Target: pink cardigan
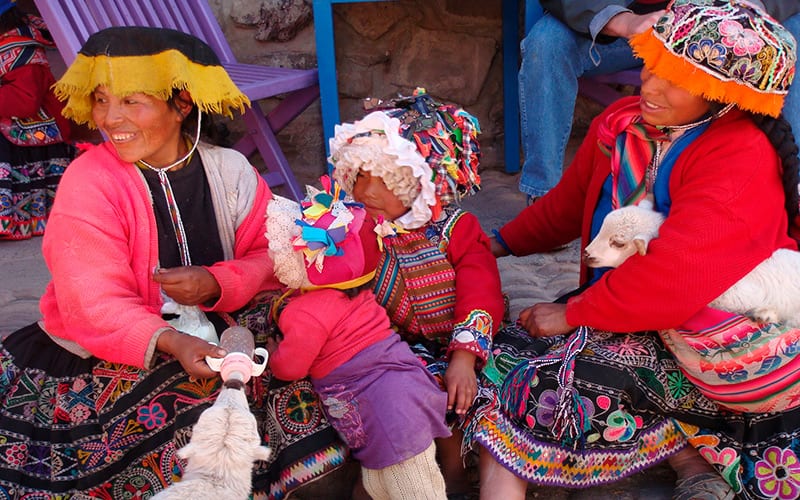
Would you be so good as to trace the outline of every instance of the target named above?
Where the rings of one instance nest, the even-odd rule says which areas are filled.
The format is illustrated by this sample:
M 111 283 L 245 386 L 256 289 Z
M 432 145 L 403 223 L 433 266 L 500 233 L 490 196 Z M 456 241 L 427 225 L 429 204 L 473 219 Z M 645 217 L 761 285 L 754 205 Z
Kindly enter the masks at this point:
M 43 253 L 52 277 L 40 302 L 44 329 L 57 343 L 77 354 L 140 367 L 150 366 L 158 336 L 168 325 L 159 315 L 162 303 L 159 284 L 150 278 L 158 263 L 158 241 L 151 197 L 141 174 L 135 166 L 121 161 L 112 146 L 103 144 L 82 154 L 68 168 L 61 181 L 43 241 Z M 209 310 L 232 311 L 244 306 L 257 292 L 280 286 L 273 276 L 265 235 L 266 204 L 272 195 L 267 185 L 242 155 L 235 151 L 203 144 L 198 148 L 209 180 L 224 247 L 232 248 L 232 258 L 206 267 L 218 281 L 222 291 L 220 298 Z M 226 237 L 223 220 L 227 214 L 231 235 Z

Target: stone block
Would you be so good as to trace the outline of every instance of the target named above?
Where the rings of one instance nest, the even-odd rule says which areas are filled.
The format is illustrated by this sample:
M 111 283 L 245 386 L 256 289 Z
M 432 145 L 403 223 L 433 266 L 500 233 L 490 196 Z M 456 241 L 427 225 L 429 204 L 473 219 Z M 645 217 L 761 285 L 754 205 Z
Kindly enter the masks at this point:
M 436 31 L 419 29 L 413 32 L 403 47 L 393 54 L 390 70 L 387 76 L 391 83 L 400 87 L 411 88 L 424 85 L 433 95 L 446 96 L 449 101 L 456 102 L 465 107 L 476 102 L 484 84 L 493 58 L 498 50 L 494 39 L 446 31 Z

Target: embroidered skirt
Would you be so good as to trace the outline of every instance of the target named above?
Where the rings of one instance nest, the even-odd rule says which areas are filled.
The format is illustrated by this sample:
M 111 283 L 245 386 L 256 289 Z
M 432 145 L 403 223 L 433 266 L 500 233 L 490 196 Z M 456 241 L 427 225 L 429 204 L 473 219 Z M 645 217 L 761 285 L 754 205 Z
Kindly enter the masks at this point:
M 0 239 L 17 240 L 40 236 L 44 233 L 47 217 L 51 209 L 57 185 L 64 171 L 75 155 L 74 148 L 67 144 L 56 144 L 47 146 L 27 147 L 13 145 L 4 136 L 0 135 Z
M 527 481 L 544 485 L 581 488 L 610 483 L 658 463 L 690 444 L 719 471 L 742 498 L 797 498 L 800 494 L 800 410 L 768 414 L 733 413 L 719 408 L 692 385 L 654 332 L 624 334 L 593 332 L 575 359 L 574 386 L 582 413 L 583 430 L 576 439 L 567 439 L 556 431 L 564 383 L 560 384 L 559 364 L 540 366 L 524 386 L 512 387 L 513 373 L 531 360 L 564 347 L 565 337 L 538 339 L 530 337 L 523 328 L 515 325 L 501 330 L 495 338 L 492 356 L 481 375 L 479 395 L 467 424 L 466 443 L 482 445 L 506 468 Z
M 0 498 L 60 498 L 146 498 L 180 478 L 183 463 L 175 457 L 175 451 L 187 443 L 199 414 L 214 402 L 220 387 L 220 379 L 192 380 L 171 356 L 159 355 L 153 370 L 140 370 L 130 366 L 77 357 L 60 348 L 35 324 L 11 334 L 0 347 Z M 273 449 L 269 462 L 257 462 L 254 471 L 254 496 L 284 499 L 291 491 L 343 465 L 348 451 L 326 419 L 308 380 L 284 384 L 266 374 L 248 383 L 248 395 L 264 444 Z M 255 332 L 257 344 L 264 341 L 264 333 L 269 327 L 268 303 L 249 309 L 239 317 L 240 323 Z
M 379 469 L 400 463 L 425 451 L 432 443 L 434 438 L 447 437 L 451 434 L 445 423 L 447 395 L 397 334 L 392 336 L 365 349 L 321 379 L 313 381 L 333 425 L 351 448 L 354 457 L 366 468 Z
M 129 366 L 101 361 L 95 358 L 83 359 L 60 348 L 35 324 L 9 335 L 2 345 L 2 378 L 0 386 L 0 498 L 84 498 L 88 497 L 113 499 L 149 495 L 164 488 L 180 475 L 181 467 L 174 452 L 189 440 L 192 425 L 218 393 L 220 379 L 190 381 L 178 362 L 166 355 L 158 357 L 152 370 L 146 371 Z

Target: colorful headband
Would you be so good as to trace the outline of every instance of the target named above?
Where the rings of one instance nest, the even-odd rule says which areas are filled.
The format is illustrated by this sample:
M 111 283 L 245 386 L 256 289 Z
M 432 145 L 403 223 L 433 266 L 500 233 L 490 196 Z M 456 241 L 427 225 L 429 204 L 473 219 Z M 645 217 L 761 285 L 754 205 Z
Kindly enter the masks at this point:
M 323 190 L 307 186 L 307 197 L 300 203 L 275 195 L 267 207 L 267 237 L 276 277 L 286 286 L 306 291 L 321 288 L 345 289 L 358 287 L 368 282 L 373 278 L 378 260 L 381 254 L 379 239 L 380 227 L 376 227 L 375 223 L 361 204 L 345 201 L 345 194 L 336 183 L 332 183 L 328 177 L 322 177 Z
M 674 0 L 653 28 L 633 38 L 630 43 L 636 55 L 642 58 L 646 67 L 655 75 L 708 100 L 735 105 L 744 110 L 776 117 L 780 114 L 786 94 L 795 74 L 797 43 L 786 29 L 757 6 L 741 0 Z
M 107 86 L 112 94 L 121 97 L 141 92 L 165 100 L 172 97 L 174 90 L 187 90 L 196 106 L 203 112 L 222 114 L 232 118 L 234 108 L 241 113 L 250 103 L 249 99 L 237 88 L 213 51 L 207 44 L 194 36 L 170 29 L 142 27 L 115 27 L 102 30 L 90 36 L 64 75 L 54 86 L 56 97 L 66 102 L 63 115 L 79 123 L 88 123 L 90 127 L 97 128 L 91 117 L 92 94 L 98 86 Z

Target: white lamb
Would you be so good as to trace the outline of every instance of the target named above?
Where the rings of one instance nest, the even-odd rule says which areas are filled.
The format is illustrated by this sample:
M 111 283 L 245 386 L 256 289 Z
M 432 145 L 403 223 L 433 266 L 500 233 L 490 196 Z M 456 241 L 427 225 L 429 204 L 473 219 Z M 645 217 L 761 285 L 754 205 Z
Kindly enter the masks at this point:
M 179 331 L 195 336 L 212 343 L 219 344 L 219 338 L 213 325 L 208 319 L 203 311 L 197 306 L 191 306 L 180 304 L 161 291 L 163 302 L 160 312 L 164 314 L 174 315 L 175 317 L 166 321 L 173 327 Z
M 223 387 L 215 403 L 201 414 L 193 429 L 190 442 L 176 452 L 179 457 L 187 460 L 187 465 L 180 480 L 154 496 L 152 500 L 184 500 L 188 499 L 247 500 L 250 496 L 252 488 L 252 468 L 255 461 L 269 459 L 271 449 L 261 445 L 256 419 L 251 413 L 243 388 Z
M 781 322 L 792 328 L 800 328 L 800 252 L 783 249 L 779 249 L 710 304 L 711 307 L 739 314 L 745 314 L 762 323 Z M 588 267 L 618 267 L 633 253 L 645 254 L 649 241 L 658 236 L 658 230 L 664 219 L 663 215 L 653 209 L 650 200 L 644 200 L 637 206 L 627 206 L 611 211 L 605 218 L 598 234 L 586 248 L 582 257 Z

